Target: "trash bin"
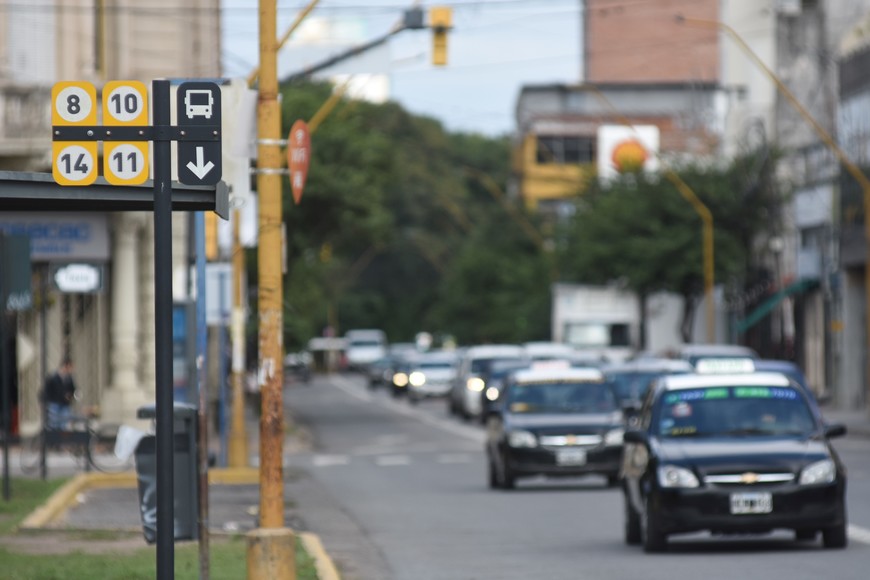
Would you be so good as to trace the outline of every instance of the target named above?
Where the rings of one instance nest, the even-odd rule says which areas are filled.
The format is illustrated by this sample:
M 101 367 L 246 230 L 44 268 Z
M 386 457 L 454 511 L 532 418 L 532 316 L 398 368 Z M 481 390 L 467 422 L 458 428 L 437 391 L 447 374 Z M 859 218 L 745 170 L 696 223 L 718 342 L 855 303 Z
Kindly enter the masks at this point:
M 174 483 L 173 488 L 174 504 L 174 540 L 198 540 L 198 467 L 196 439 L 197 431 L 197 407 L 183 403 L 175 403 L 173 408 L 174 420 Z M 157 538 L 157 472 L 156 439 L 155 435 L 147 435 L 140 440 L 135 451 L 135 460 L 138 482 L 140 514 L 145 538 L 148 543 L 154 543 Z M 156 409 L 154 405 L 140 407 L 137 411 L 137 419 L 156 419 Z

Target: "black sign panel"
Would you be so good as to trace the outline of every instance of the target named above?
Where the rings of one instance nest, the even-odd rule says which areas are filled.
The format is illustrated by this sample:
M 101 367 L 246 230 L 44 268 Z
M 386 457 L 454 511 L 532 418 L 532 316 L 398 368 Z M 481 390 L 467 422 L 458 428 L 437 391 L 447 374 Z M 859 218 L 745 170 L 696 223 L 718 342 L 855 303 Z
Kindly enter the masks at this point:
M 184 82 L 177 89 L 177 125 L 182 130 L 186 127 L 196 127 L 202 129 L 214 129 L 216 135 L 221 135 L 221 88 L 214 82 Z M 181 138 L 177 144 L 177 164 L 178 178 L 181 183 L 189 185 L 216 185 L 220 180 L 222 172 L 221 151 L 221 141 L 206 141 L 188 140 Z
M 29 236 L 15 235 L 8 235 L 0 230 L 0 316 L 4 310 L 13 311 L 28 310 L 32 304 L 31 279 L 31 252 Z

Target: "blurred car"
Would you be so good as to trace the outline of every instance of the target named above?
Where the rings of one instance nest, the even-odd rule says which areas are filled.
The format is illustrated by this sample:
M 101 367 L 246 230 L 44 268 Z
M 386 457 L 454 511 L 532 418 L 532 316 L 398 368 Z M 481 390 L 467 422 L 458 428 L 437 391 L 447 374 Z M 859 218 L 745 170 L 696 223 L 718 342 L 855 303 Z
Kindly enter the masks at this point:
M 352 370 L 365 371 L 369 365 L 387 354 L 387 341 L 385 333 L 378 329 L 356 329 L 347 331 L 345 335 L 345 355 L 348 368 Z
M 845 468 L 828 439 L 845 434 L 845 426 L 824 424 L 817 406 L 805 392 L 781 373 L 743 373 L 663 376 L 648 391 L 640 417 L 641 428 L 626 430 L 622 472 L 625 518 L 625 541 L 629 544 L 642 544 L 647 553 L 665 550 L 670 535 L 708 530 L 715 534 L 767 533 L 775 529 L 793 529 L 797 540 L 813 540 L 821 532 L 825 548 L 843 548 L 846 544 Z
M 686 344 L 677 349 L 676 358 L 686 361 L 694 366 L 699 360 L 703 359 L 724 358 L 728 359 L 743 358 L 758 359 L 759 355 L 752 348 L 740 345 L 720 344 Z
M 481 394 L 485 391 L 486 385 L 484 377 L 488 372 L 493 362 L 501 360 L 515 360 L 525 358 L 524 348 L 518 345 L 501 344 L 499 345 L 481 345 L 469 347 L 463 351 L 457 371 L 457 375 L 451 387 L 448 397 L 448 411 L 452 414 L 465 418 L 471 418 L 478 417 L 482 410 Z
M 373 389 L 392 384 L 392 379 L 394 359 L 388 355 L 375 360 L 371 363 L 366 370 L 367 383 L 369 388 Z
M 392 363 L 389 372 L 390 379 L 389 383 L 391 394 L 395 397 L 405 396 L 408 392 L 410 381 L 410 376 L 418 354 L 409 351 L 400 355 L 398 354 L 391 357 Z
M 431 351 L 419 355 L 413 359 L 409 371 L 407 388 L 408 392 L 409 402 L 414 403 L 426 398 L 447 396 L 457 372 L 458 356 L 457 351 Z
M 485 384 L 485 388 L 481 393 L 481 412 L 480 416 L 481 422 L 485 422 L 489 413 L 494 409 L 504 385 L 505 381 L 509 378 L 511 374 L 519 370 L 530 368 L 534 363 L 529 358 L 519 358 L 515 359 L 494 360 L 485 374 L 481 376 Z
M 513 489 L 517 478 L 535 476 L 576 476 L 590 474 L 604 475 L 611 486 L 617 484 L 622 450 L 623 420 L 613 388 L 598 369 L 550 368 L 517 370 L 506 383 L 496 409 L 488 416 L 486 449 L 488 460 L 489 484 L 491 488 Z
M 308 383 L 311 378 L 311 373 L 312 355 L 305 350 L 300 352 L 286 354 L 284 358 L 284 372 L 286 376 L 294 378 L 304 383 Z
M 573 347 L 565 343 L 541 341 L 535 342 L 527 342 L 523 344 L 526 356 L 533 361 L 560 359 L 572 359 L 578 353 Z
M 764 359 L 753 360 L 754 369 L 759 372 L 778 372 L 783 374 L 794 381 L 809 395 L 816 400 L 816 395 L 810 386 L 806 377 L 800 367 L 794 362 L 784 360 Z
M 639 408 L 640 403 L 649 385 L 657 378 L 664 375 L 693 373 L 695 369 L 688 361 L 649 357 L 636 359 L 629 361 L 602 366 L 601 370 L 614 385 L 622 407 L 633 404 Z

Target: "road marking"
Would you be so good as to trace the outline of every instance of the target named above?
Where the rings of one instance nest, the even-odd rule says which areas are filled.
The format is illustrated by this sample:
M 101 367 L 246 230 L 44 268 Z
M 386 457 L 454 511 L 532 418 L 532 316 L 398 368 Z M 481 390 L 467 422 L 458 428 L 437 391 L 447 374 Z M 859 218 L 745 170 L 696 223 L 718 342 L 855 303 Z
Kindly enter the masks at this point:
M 470 463 L 472 460 L 470 454 L 441 454 L 437 459 L 438 463 L 445 464 L 461 464 Z
M 866 544 L 870 544 L 870 529 L 865 528 L 852 524 L 848 525 L 848 535 L 850 540 L 855 541 Z
M 388 455 L 377 457 L 375 461 L 378 466 L 399 466 L 408 465 L 411 463 L 410 458 L 406 455 Z
M 349 461 L 348 455 L 315 455 L 313 458 L 313 465 L 319 467 L 324 467 L 340 465 L 347 465 Z

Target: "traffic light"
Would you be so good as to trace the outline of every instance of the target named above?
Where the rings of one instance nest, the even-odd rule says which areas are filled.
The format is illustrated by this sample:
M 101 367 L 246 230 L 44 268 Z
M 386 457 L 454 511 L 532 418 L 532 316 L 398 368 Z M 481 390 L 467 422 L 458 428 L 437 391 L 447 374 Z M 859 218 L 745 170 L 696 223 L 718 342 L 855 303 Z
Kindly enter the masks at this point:
M 433 41 L 432 64 L 438 66 L 444 66 L 447 62 L 447 33 L 452 24 L 452 9 L 449 7 L 432 7 L 429 14 L 430 26 L 433 31 Z

